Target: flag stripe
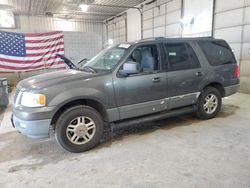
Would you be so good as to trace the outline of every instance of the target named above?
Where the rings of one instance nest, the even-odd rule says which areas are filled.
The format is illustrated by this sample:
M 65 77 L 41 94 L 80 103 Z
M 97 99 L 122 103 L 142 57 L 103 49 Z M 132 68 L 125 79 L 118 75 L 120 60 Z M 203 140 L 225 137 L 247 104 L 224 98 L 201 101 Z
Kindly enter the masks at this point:
M 38 68 L 45 68 L 53 66 L 56 66 L 65 67 L 65 65 L 63 61 L 64 60 L 59 60 L 57 61 L 53 61 L 49 63 L 51 64 L 46 64 L 42 63 L 38 64 L 34 64 L 33 66 L 25 66 L 19 67 L 8 65 L 0 65 L 0 68 L 5 69 L 21 70 L 30 70 Z
M 64 50 L 64 45 L 59 45 L 57 46 L 53 46 L 55 47 L 48 48 L 37 50 L 26 50 L 26 53 L 29 54 L 42 53 L 46 53 L 50 51 L 61 49 L 63 52 Z
M 25 33 L 25 36 L 30 37 L 35 37 L 46 36 L 50 36 L 55 34 L 62 33 L 61 31 L 55 31 L 53 32 L 39 33 Z
M 45 46 L 48 46 L 54 44 L 58 42 L 63 42 L 63 39 L 55 41 L 51 41 L 43 43 L 42 42 L 40 43 L 26 43 L 25 47 L 26 46 L 27 47 L 25 48 L 30 47 Z
M 43 56 L 49 54 L 57 54 L 59 52 L 64 51 L 64 48 L 61 48 L 57 49 L 50 51 L 38 53 L 32 53 L 25 55 L 28 57 L 32 57 Z
M 44 58 L 45 57 L 38 57 L 38 59 L 24 60 L 23 61 L 23 62 L 19 60 L 15 60 L 13 59 L 11 60 L 3 58 L 0 58 L 0 63 L 2 60 L 2 64 L 6 62 L 10 63 L 14 63 L 19 64 L 17 63 L 22 64 L 28 64 L 37 63 L 42 60 L 49 60 L 57 58 L 55 55 L 50 55 Z
M 7 61 L 9 62 L 14 61 L 18 61 L 22 63 L 25 63 L 25 61 L 31 61 L 31 60 L 35 61 L 40 59 L 43 58 L 43 59 L 46 58 L 53 56 L 57 55 L 55 54 L 59 54 L 63 55 L 64 53 L 63 51 L 59 51 L 54 54 L 47 54 L 42 56 L 32 57 L 18 57 L 10 56 L 12 57 L 5 55 L 0 55 L 0 61 Z
M 62 33 L 60 33 L 53 35 L 42 36 L 32 37 L 28 37 L 25 33 L 25 39 L 28 40 L 45 40 L 57 38 L 63 36 Z
M 63 39 L 63 36 L 59 36 L 59 37 L 49 39 L 41 40 L 33 40 L 35 39 L 31 40 L 26 40 L 25 38 L 25 42 L 28 43 L 44 43 L 57 40 Z
M 63 46 L 64 44 L 64 42 L 62 41 L 58 41 L 60 42 L 50 44 L 48 45 L 41 46 L 41 45 L 31 47 L 27 47 L 26 45 L 27 52 L 29 50 L 36 50 L 47 49 L 57 46 Z

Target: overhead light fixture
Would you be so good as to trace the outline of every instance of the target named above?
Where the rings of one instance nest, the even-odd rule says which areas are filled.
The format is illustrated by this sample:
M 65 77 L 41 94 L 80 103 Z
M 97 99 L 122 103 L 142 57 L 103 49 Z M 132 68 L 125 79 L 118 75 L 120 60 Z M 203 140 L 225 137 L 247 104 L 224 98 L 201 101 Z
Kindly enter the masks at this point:
M 89 5 L 85 4 L 80 4 L 79 7 L 80 8 L 82 12 L 87 12 L 87 11 L 89 7 Z

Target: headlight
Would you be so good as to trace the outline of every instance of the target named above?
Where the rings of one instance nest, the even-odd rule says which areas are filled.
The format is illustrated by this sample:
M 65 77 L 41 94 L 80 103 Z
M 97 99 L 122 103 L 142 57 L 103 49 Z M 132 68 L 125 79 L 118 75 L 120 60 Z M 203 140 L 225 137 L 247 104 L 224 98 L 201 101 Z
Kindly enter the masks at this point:
M 22 94 L 21 103 L 22 106 L 31 107 L 40 107 L 45 106 L 46 102 L 46 98 L 45 95 L 41 94 L 37 94 L 25 92 Z

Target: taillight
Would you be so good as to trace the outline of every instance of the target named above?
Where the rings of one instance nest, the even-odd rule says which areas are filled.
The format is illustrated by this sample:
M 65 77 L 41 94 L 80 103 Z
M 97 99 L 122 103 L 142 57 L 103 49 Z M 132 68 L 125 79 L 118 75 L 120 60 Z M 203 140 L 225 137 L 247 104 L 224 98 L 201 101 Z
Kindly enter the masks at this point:
M 239 67 L 240 66 L 236 65 L 233 72 L 234 77 L 237 78 L 239 77 Z

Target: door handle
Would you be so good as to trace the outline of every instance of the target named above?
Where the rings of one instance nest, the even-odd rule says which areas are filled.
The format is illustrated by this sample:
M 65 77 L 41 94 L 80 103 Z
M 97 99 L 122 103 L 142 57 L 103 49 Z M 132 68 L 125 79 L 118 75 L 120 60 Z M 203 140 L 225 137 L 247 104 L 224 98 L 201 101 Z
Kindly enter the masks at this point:
M 161 78 L 160 80 L 160 77 L 156 77 L 154 78 L 153 78 L 152 82 L 160 82 Z
M 195 75 L 200 77 L 201 76 L 203 75 L 203 72 L 196 72 Z

